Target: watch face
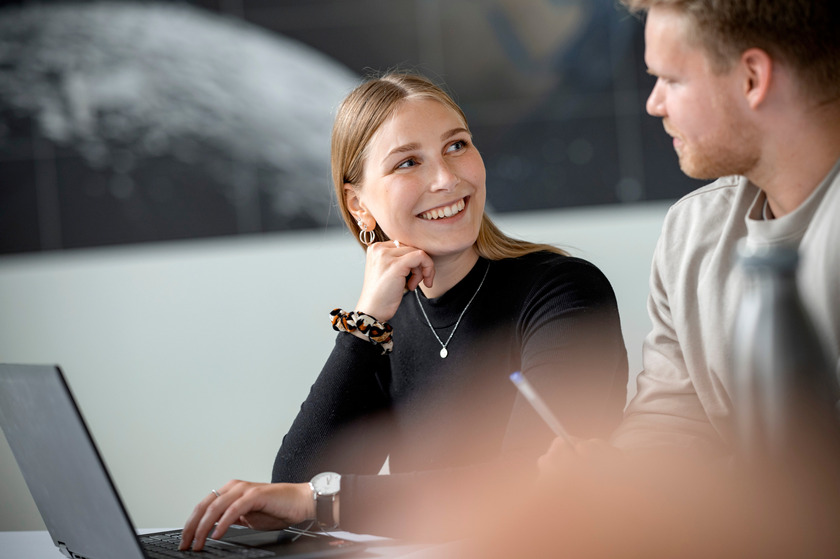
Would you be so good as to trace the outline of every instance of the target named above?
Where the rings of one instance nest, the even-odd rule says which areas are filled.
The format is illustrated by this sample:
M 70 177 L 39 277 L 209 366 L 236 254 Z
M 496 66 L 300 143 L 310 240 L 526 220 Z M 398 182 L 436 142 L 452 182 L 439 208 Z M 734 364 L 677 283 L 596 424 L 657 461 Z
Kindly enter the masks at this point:
M 320 495 L 333 495 L 338 493 L 340 489 L 340 483 L 341 477 L 339 474 L 332 472 L 324 472 L 317 475 L 312 479 L 311 483 L 316 492 Z

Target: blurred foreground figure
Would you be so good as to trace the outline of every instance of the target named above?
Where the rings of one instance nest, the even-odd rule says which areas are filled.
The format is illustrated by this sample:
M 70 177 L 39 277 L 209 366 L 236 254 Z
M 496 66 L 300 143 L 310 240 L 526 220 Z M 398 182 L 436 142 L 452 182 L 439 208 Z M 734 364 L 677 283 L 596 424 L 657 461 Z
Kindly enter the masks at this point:
M 650 115 L 661 118 L 685 174 L 715 181 L 677 201 L 668 213 L 653 259 L 648 308 L 653 327 L 643 347 L 644 369 L 638 377 L 637 392 L 611 442 L 583 441 L 573 447 L 557 440 L 539 462 L 544 476 L 532 495 L 507 520 L 508 537 L 489 536 L 474 556 L 493 557 L 834 557 L 840 555 L 840 468 L 836 433 L 821 434 L 814 421 L 800 421 L 805 413 L 787 418 L 797 426 L 785 436 L 789 446 L 756 454 L 765 460 L 741 460 L 744 437 L 739 435 L 739 419 L 755 410 L 748 396 L 761 397 L 760 391 L 738 390 L 753 364 L 764 371 L 779 367 L 778 358 L 762 364 L 760 348 L 745 361 L 734 358 L 746 343 L 736 333 L 739 304 L 745 293 L 746 275 L 737 269 L 736 246 L 749 251 L 792 249 L 799 257 L 796 279 L 802 304 L 814 327 L 814 338 L 826 355 L 829 380 L 810 402 L 829 410 L 834 402 L 840 352 L 840 43 L 840 5 L 833 1 L 747 0 L 622 0 L 633 12 L 645 12 L 646 64 L 657 80 L 646 105 Z M 752 431 L 752 443 L 765 436 Z M 764 346 L 769 356 L 779 348 Z
M 503 525 L 497 524 L 490 537 L 475 544 L 468 556 L 488 558 L 517 557 L 537 558 L 550 557 L 601 558 L 643 557 L 648 558 L 698 558 L 837 557 L 840 550 L 840 532 L 836 529 L 840 518 L 840 489 L 837 481 L 836 456 L 813 456 L 812 467 L 799 472 L 771 467 L 762 470 L 744 469 L 727 464 L 711 465 L 668 453 L 631 453 L 618 451 L 604 443 L 592 441 L 580 443 L 575 450 L 554 448 L 551 454 L 555 459 L 528 501 L 523 502 Z
M 602 440 L 581 441 L 572 446 L 558 439 L 540 460 L 541 477 L 536 484 L 521 484 L 517 491 L 498 492 L 495 504 L 489 499 L 484 500 L 484 508 L 471 517 L 450 517 L 469 537 L 457 543 L 427 549 L 408 556 L 412 559 L 578 558 L 628 558 L 665 559 L 837 557 L 840 550 L 840 485 L 837 480 L 837 454 L 811 453 L 808 467 L 795 471 L 787 466 L 756 469 L 727 461 L 712 464 L 665 450 L 640 452 L 621 451 Z

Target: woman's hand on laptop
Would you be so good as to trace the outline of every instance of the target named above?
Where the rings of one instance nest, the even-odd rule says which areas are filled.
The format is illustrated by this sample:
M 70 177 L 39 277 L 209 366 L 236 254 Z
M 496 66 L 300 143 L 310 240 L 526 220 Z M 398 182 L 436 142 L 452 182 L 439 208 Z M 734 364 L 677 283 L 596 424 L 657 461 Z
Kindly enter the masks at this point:
M 312 496 L 312 491 L 308 483 L 260 483 L 232 480 L 217 491 L 213 491 L 198 503 L 185 524 L 180 549 L 200 551 L 208 537 L 220 539 L 232 524 L 237 524 L 260 530 L 282 529 L 315 516 L 315 502 Z

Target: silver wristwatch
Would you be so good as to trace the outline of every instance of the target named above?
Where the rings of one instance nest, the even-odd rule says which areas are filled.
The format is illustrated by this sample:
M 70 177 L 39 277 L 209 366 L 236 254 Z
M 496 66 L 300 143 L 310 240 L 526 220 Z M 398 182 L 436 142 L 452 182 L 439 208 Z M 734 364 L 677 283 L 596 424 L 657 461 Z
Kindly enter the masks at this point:
M 314 476 L 309 483 L 313 493 L 313 498 L 316 503 L 316 520 L 323 529 L 328 530 L 332 530 L 338 527 L 338 522 L 336 522 L 334 515 L 334 502 L 339 494 L 341 477 L 340 474 L 333 472 L 323 472 Z

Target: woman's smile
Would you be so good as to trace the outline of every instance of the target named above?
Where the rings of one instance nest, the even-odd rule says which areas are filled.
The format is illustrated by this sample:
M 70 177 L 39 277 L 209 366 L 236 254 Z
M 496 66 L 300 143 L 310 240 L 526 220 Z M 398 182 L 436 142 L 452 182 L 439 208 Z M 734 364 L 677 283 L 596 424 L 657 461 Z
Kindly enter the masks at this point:
M 459 200 L 451 204 L 442 206 L 420 213 L 419 217 L 426 220 L 438 220 L 451 217 L 461 213 L 465 208 L 468 197 Z

